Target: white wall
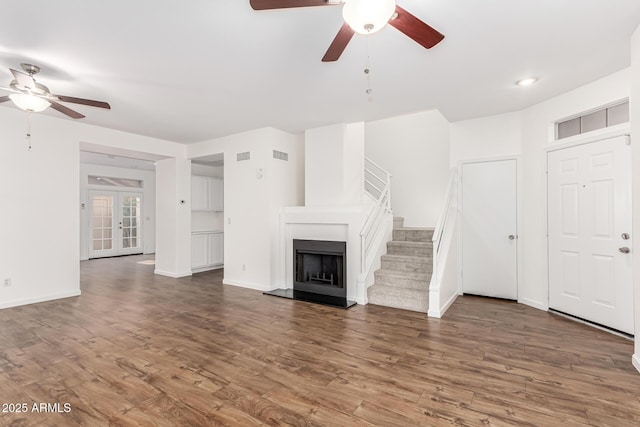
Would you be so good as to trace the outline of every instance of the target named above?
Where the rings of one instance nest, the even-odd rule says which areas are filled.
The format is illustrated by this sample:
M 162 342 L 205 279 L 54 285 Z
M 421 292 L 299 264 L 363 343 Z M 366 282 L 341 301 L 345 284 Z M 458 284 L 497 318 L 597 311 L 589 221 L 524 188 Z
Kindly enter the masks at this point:
M 440 112 L 434 110 L 365 123 L 365 152 L 367 156 L 392 174 L 391 198 L 394 215 L 404 217 L 406 226 L 434 227 L 441 209 L 446 189 L 449 172 L 449 123 Z
M 632 180 L 633 206 L 633 223 L 632 227 L 636 235 L 633 239 L 632 262 L 634 290 L 635 334 L 635 349 L 633 359 L 633 363 L 636 369 L 640 371 L 640 238 L 637 234 L 640 230 L 640 136 L 640 27 L 638 27 L 631 40 L 631 77 L 630 112 L 630 119 L 632 127 Z
M 12 278 L 12 287 L 0 287 L 0 308 L 75 295 L 80 293 L 79 274 L 80 242 L 80 169 L 79 150 L 80 144 L 94 144 L 99 147 L 114 144 L 120 151 L 125 148 L 153 153 L 158 156 L 184 155 L 185 150 L 183 145 L 88 125 L 79 121 L 53 117 L 46 114 L 33 114 L 31 120 L 32 150 L 28 151 L 25 141 L 26 125 L 26 113 L 10 106 L 0 106 L 0 201 L 0 279 Z
M 32 119 L 33 149 L 29 152 L 25 141 L 26 125 L 26 113 L 2 107 L 0 115 L 0 281 L 11 277 L 12 287 L 0 287 L 0 308 L 80 294 L 79 279 L 79 208 L 79 155 L 77 135 L 66 124 L 35 115 Z
M 455 167 L 460 160 L 472 160 L 484 158 L 517 155 L 521 154 L 522 148 L 522 120 L 520 111 L 510 113 L 451 123 L 450 166 Z
M 191 161 L 177 158 L 156 161 L 156 183 L 158 190 L 156 200 L 156 258 L 155 273 L 171 277 L 183 277 L 191 274 Z
M 225 208 L 224 235 L 224 283 L 264 290 L 273 289 L 272 278 L 278 255 L 278 236 L 277 213 L 284 206 L 294 206 L 303 204 L 304 173 L 301 164 L 304 145 L 300 135 L 294 135 L 271 128 L 263 128 L 188 146 L 188 157 L 195 158 L 224 152 L 224 204 Z M 274 159 L 272 155 L 272 149 L 289 153 L 289 162 Z M 247 151 L 251 153 L 250 160 L 237 162 L 235 154 Z
M 311 129 L 305 132 L 305 206 L 333 206 L 356 205 L 361 203 L 363 196 L 364 164 L 364 124 L 360 123 L 339 124 Z
M 89 215 L 90 211 L 89 189 L 104 191 L 131 191 L 131 189 L 106 186 L 88 186 L 88 175 L 141 180 L 143 184 L 142 191 L 143 202 L 142 209 L 143 227 L 142 231 L 143 241 L 143 254 L 155 253 L 155 200 L 156 196 L 155 171 L 123 168 L 92 164 L 80 163 L 80 170 L 80 260 L 88 260 L 90 243 Z

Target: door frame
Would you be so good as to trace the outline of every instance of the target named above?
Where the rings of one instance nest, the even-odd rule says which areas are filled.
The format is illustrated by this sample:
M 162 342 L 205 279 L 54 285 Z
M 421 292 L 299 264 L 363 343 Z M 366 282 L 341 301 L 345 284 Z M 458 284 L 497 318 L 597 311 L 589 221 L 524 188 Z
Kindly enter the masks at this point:
M 538 303 L 532 302 L 531 306 L 547 311 L 549 311 L 549 288 L 550 284 L 549 265 L 549 222 L 548 217 L 549 213 L 548 204 L 548 153 L 596 142 L 619 137 L 626 137 L 628 146 L 631 144 L 631 128 L 630 123 L 626 123 L 567 138 L 567 142 L 550 141 L 550 145 L 544 148 L 542 153 L 544 169 L 543 170 L 544 183 L 542 191 L 543 195 L 542 201 L 543 211 L 543 229 L 545 234 L 544 245 L 544 252 L 545 260 L 542 264 L 544 269 L 543 273 L 546 279 L 546 285 L 545 289 L 546 295 L 546 305 L 542 306 Z M 631 167 L 631 173 L 633 177 L 633 161 Z
M 462 225 L 462 195 L 463 189 L 462 184 L 463 166 L 467 164 L 484 163 L 509 160 L 515 160 L 516 164 L 516 232 L 517 236 L 516 277 L 517 282 L 516 293 L 517 297 L 516 302 L 521 303 L 521 287 L 523 283 L 523 255 L 522 222 L 522 163 L 520 155 L 508 155 L 504 156 L 495 156 L 458 160 L 457 167 L 459 172 L 457 175 L 457 204 L 458 208 L 457 217 L 457 223 Z M 462 266 L 462 255 L 463 231 L 461 228 L 457 235 L 457 246 L 458 250 L 457 262 L 458 294 L 463 295 Z
M 112 230 L 112 248 L 113 254 L 102 256 L 107 257 L 144 253 L 144 192 L 142 189 L 123 187 L 114 187 L 109 189 L 95 186 L 90 186 L 87 190 L 87 204 L 88 210 L 86 228 L 86 239 L 88 259 L 96 259 L 102 257 L 92 257 L 92 195 L 97 194 L 108 194 L 114 196 L 113 205 L 114 216 L 112 222 L 113 226 Z M 138 237 L 140 244 L 139 250 L 127 250 L 124 248 L 119 248 L 122 243 L 122 234 L 116 231 L 122 208 L 121 203 L 121 198 L 125 195 L 139 195 L 140 199 L 140 223 L 138 227 Z

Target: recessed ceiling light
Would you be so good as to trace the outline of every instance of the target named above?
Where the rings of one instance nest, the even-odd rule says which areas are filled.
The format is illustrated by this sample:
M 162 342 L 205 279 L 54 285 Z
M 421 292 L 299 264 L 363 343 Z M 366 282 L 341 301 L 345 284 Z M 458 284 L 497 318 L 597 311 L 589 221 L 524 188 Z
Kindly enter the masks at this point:
M 519 86 L 528 86 L 533 84 L 537 82 L 539 80 L 535 77 L 530 77 L 518 81 L 515 83 Z

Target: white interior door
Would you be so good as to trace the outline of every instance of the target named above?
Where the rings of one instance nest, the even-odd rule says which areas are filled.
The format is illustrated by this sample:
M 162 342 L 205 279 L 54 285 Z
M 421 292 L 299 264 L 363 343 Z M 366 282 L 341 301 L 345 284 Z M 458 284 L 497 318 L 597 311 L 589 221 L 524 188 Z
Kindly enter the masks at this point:
M 626 137 L 618 137 L 548 153 L 548 227 L 549 263 L 549 304 L 551 308 L 622 331 L 634 334 L 631 257 L 628 252 L 632 246 L 631 239 L 631 149 L 626 143 Z
M 462 198 L 461 202 L 462 228 L 462 287 L 464 293 L 509 299 L 517 299 L 517 164 L 515 159 L 462 164 Z
M 142 214 L 141 210 L 142 202 L 142 194 L 112 191 L 90 191 L 89 196 L 90 216 L 90 227 L 89 258 L 95 258 L 131 254 L 142 253 Z

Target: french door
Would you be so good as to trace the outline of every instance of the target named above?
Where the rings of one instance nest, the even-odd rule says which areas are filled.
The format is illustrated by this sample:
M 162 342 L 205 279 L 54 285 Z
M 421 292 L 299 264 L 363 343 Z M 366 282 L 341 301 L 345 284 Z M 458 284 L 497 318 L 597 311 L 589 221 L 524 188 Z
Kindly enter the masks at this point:
M 632 272 L 630 251 L 632 247 L 631 176 L 631 149 L 626 143 L 626 137 L 621 136 L 548 153 L 548 194 L 549 304 L 550 308 L 632 334 L 634 333 Z
M 122 255 L 142 253 L 143 249 L 142 243 L 142 193 L 108 191 L 89 191 L 90 207 L 90 222 L 89 226 L 90 230 L 89 258 L 95 258 Z

